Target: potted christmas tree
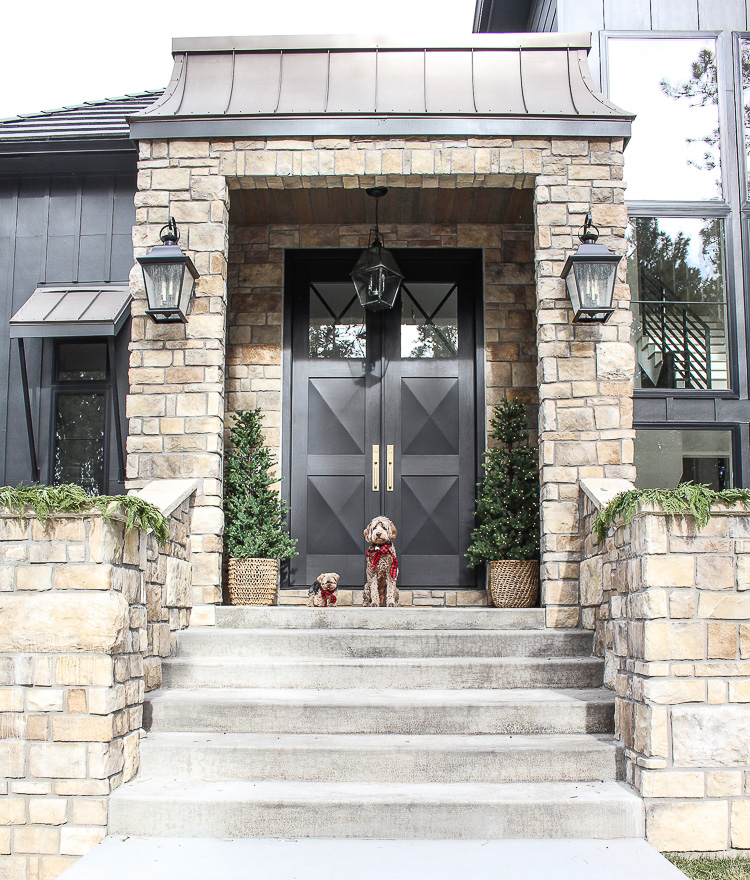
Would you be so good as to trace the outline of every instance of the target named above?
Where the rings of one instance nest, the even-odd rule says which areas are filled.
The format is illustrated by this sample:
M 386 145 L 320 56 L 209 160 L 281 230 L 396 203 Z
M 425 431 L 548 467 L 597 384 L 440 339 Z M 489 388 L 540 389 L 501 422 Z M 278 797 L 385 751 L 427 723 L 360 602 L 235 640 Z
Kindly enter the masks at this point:
M 505 400 L 493 409 L 490 437 L 497 443 L 485 453 L 484 476 L 479 488 L 476 512 L 477 522 L 467 554 L 470 567 L 488 563 L 488 588 L 493 604 L 499 607 L 531 607 L 537 603 L 539 586 L 539 485 L 537 449 L 529 444 L 525 406 L 519 401 Z
M 273 486 L 279 479 L 272 474 L 276 459 L 264 442 L 261 428 L 263 416 L 259 408 L 253 411 L 237 411 L 230 435 L 231 450 L 226 454 L 224 473 L 225 551 L 229 557 L 228 570 L 228 589 L 230 605 L 271 605 L 277 602 L 280 560 L 295 557 L 296 541 L 291 538 L 284 527 L 286 508 Z

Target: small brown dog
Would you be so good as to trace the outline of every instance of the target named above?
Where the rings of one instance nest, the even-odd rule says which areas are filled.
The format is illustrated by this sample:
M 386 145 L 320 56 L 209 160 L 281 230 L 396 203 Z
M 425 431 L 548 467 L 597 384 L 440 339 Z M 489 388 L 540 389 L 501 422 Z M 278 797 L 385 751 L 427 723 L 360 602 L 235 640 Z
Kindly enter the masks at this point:
M 310 587 L 308 593 L 308 600 L 307 605 L 310 607 L 324 607 L 336 605 L 337 599 L 337 585 L 340 578 L 339 574 L 331 572 L 329 573 L 322 573 Z
M 398 534 L 395 525 L 386 516 L 378 516 L 373 519 L 364 530 L 364 536 L 370 545 L 366 553 L 367 565 L 363 601 L 364 606 L 381 606 L 396 607 L 399 601 L 399 592 L 396 585 L 398 573 L 398 562 L 393 541 Z

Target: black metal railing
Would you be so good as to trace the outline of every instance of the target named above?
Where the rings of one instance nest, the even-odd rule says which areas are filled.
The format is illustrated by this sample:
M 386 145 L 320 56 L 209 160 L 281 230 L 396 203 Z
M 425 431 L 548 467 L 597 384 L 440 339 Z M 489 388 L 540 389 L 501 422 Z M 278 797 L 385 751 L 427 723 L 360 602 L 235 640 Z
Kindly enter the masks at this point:
M 661 352 L 664 375 L 660 377 L 659 384 L 666 387 L 677 387 L 677 383 L 681 381 L 687 389 L 711 389 L 711 328 L 688 304 L 680 303 L 673 292 L 642 266 L 639 271 L 639 285 L 641 317 L 643 336 Z

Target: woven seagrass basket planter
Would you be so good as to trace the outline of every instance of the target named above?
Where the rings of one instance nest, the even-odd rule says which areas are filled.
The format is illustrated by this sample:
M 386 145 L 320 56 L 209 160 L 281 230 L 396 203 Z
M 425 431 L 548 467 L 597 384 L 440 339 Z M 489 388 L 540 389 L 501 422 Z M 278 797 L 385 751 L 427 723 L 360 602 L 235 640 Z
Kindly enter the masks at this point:
M 246 559 L 230 558 L 228 564 L 228 572 L 227 591 L 230 605 L 272 606 L 277 604 L 278 600 L 279 570 L 279 559 L 252 558 Z
M 516 560 L 501 560 L 488 563 L 488 590 L 492 604 L 499 608 L 524 608 L 533 607 L 538 603 L 539 589 L 539 562 L 535 560 L 520 561 Z

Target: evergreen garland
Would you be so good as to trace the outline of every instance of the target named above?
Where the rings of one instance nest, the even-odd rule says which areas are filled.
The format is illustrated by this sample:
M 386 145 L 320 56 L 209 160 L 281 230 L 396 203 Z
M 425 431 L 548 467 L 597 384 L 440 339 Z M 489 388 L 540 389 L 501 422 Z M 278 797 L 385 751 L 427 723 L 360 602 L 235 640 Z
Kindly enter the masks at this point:
M 526 425 L 526 407 L 519 401 L 506 400 L 494 408 L 491 424 L 491 438 L 499 442 L 485 453 L 483 481 L 478 484 L 479 492 L 475 515 L 480 521 L 472 533 L 467 555 L 471 568 L 495 560 L 531 560 L 539 558 L 539 481 L 537 448 L 530 445 Z
M 238 411 L 230 435 L 231 450 L 225 456 L 224 481 L 224 508 L 226 521 L 224 534 L 225 550 L 230 557 L 243 559 L 252 558 L 289 559 L 296 555 L 296 541 L 289 536 L 284 527 L 284 519 L 288 510 L 272 486 L 279 481 L 272 473 L 276 459 L 264 442 L 261 428 L 263 416 L 260 409 L 252 411 Z
M 594 521 L 593 528 L 599 545 L 604 541 L 611 525 L 621 516 L 625 525 L 632 521 L 641 503 L 661 507 L 669 516 L 693 515 L 700 531 L 711 518 L 711 506 L 720 503 L 725 505 L 740 504 L 750 509 L 750 490 L 730 489 L 719 491 L 712 490 L 708 485 L 686 482 L 672 489 L 650 488 L 634 489 L 618 494 L 597 515 Z
M 134 495 L 100 496 L 89 496 L 82 487 L 74 484 L 64 484 L 57 486 L 29 485 L 20 484 L 15 487 L 0 487 L 0 509 L 5 508 L 25 519 L 28 509 L 42 523 L 57 513 L 85 513 L 96 509 L 107 523 L 111 522 L 113 513 L 123 511 L 126 517 L 125 527 L 127 532 L 134 528 L 152 530 L 159 544 L 164 545 L 169 541 L 169 528 L 167 520 L 158 508 Z

